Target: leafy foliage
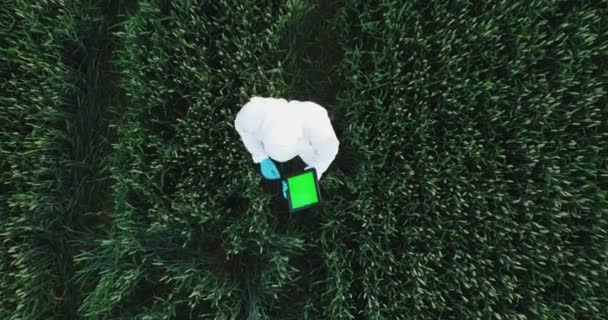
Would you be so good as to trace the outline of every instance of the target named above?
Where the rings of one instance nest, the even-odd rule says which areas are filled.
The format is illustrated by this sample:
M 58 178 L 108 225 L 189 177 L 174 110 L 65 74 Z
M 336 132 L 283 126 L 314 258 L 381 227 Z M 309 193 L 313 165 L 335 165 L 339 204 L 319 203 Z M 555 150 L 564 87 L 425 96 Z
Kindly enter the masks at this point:
M 397 319 L 604 319 L 608 302 L 608 126 L 607 96 L 608 8 L 601 2 L 494 1 L 490 2 L 363 0 L 329 1 L 174 0 L 112 1 L 10 1 L 0 9 L 0 89 L 0 219 L 0 316 L 4 319 Z M 341 141 L 340 154 L 322 181 L 323 207 L 288 217 L 280 200 L 261 179 L 232 126 L 236 113 L 249 97 L 256 95 L 315 101 L 326 107 Z
M 78 297 L 73 280 L 73 254 L 78 248 L 75 238 L 83 242 L 92 236 L 107 205 L 103 195 L 108 185 L 103 167 L 110 155 L 102 137 L 109 129 L 102 119 L 105 109 L 104 86 L 99 84 L 103 67 L 101 44 L 106 26 L 96 1 L 7 1 L 0 9 L 0 72 L 2 79 L 0 90 L 0 127 L 0 218 L 1 260 L 0 278 L 0 318 L 5 319 L 37 319 L 74 318 Z
M 276 233 L 274 226 L 277 222 L 268 206 L 269 201 L 232 125 L 235 114 L 250 94 L 280 96 L 285 87 L 279 57 L 277 30 L 286 9 L 266 3 L 235 1 L 223 3 L 179 1 L 168 4 L 153 2 L 140 2 L 136 13 L 125 22 L 125 31 L 119 34 L 125 44 L 117 59 L 122 75 L 121 86 L 128 96 L 129 104 L 117 127 L 118 140 L 114 147 L 116 157 L 112 167 L 115 210 L 110 238 L 101 242 L 97 250 L 80 254 L 76 259 L 84 266 L 80 273 L 84 282 L 100 274 L 96 287 L 81 305 L 81 312 L 88 317 L 107 316 L 146 318 L 171 318 L 181 314 L 207 318 L 268 318 L 290 305 L 280 303 L 283 290 L 291 289 L 298 272 L 288 260 L 302 250 L 302 240 L 292 233 Z
M 347 83 L 342 100 L 348 125 L 342 140 L 360 150 L 365 162 L 355 177 L 346 179 L 350 194 L 357 195 L 349 210 L 329 205 L 341 219 L 324 230 L 332 238 L 326 252 L 341 252 L 336 259 L 358 272 L 346 278 L 339 274 L 342 267 L 334 268 L 341 285 L 333 287 L 336 319 L 353 309 L 366 318 L 582 318 L 603 318 L 606 314 L 607 191 L 605 181 L 608 150 L 606 67 L 598 63 L 607 57 L 608 40 L 602 26 L 606 23 L 606 8 L 582 3 L 566 6 L 538 1 L 463 5 L 453 3 L 381 1 L 377 3 L 350 0 L 341 17 L 341 44 L 346 55 L 341 67 Z M 335 248 L 350 246 L 340 238 L 349 233 L 353 251 Z
M 63 262 L 69 252 L 67 248 L 64 228 L 69 222 L 69 199 L 62 197 L 64 190 L 63 179 L 67 173 L 65 123 L 68 116 L 64 107 L 66 99 L 74 92 L 74 80 L 71 70 L 62 59 L 62 45 L 74 40 L 75 25 L 63 4 L 52 1 L 45 1 L 36 6 L 23 1 L 7 1 L 0 7 L 0 36 L 2 43 L 0 54 L 0 72 L 2 79 L 0 90 L 0 99 L 2 106 L 0 110 L 0 216 L 0 259 L 2 266 L 0 274 L 0 317 L 4 319 L 29 319 L 48 318 L 54 316 L 65 294 L 64 281 L 67 275 Z

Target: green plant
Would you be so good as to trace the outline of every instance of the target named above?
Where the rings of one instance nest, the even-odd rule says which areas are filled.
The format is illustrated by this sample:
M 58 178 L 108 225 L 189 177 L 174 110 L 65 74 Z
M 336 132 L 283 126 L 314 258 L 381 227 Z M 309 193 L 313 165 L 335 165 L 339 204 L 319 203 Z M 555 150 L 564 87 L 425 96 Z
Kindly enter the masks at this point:
M 607 96 L 608 8 L 599 1 L 508 1 L 482 2 L 363 0 L 216 1 L 196 0 L 94 1 L 8 0 L 0 10 L 0 319 L 605 319 L 608 300 L 608 162 Z M 321 181 L 323 206 L 288 216 L 281 195 L 270 195 L 232 125 L 239 108 L 253 95 L 315 101 L 326 107 L 341 141 L 339 156 Z
M 606 67 L 598 63 L 606 57 L 608 40 L 601 27 L 606 21 L 606 8 L 586 3 L 553 5 L 542 1 L 457 4 L 449 2 L 348 1 L 340 17 L 345 89 L 341 101 L 348 125 L 342 138 L 344 143 L 359 151 L 365 161 L 355 175 L 346 179 L 347 193 L 357 200 L 349 209 L 331 205 L 325 220 L 341 219 L 326 226 L 326 252 L 339 254 L 326 264 L 332 275 L 327 298 L 331 319 L 355 313 L 364 318 L 510 318 L 604 318 L 606 301 L 607 190 L 605 185 L 607 147 L 606 78 Z M 345 277 L 340 274 L 345 267 L 358 271 Z

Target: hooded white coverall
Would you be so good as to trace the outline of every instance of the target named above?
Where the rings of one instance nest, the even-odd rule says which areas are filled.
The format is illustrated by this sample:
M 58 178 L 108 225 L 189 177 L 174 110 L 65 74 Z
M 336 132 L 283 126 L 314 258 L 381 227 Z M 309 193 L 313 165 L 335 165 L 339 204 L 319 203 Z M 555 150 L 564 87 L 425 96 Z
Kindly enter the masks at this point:
M 244 105 L 238 114 L 235 121 L 235 127 L 244 143 L 245 147 L 251 154 L 254 162 L 258 163 L 265 159 L 270 158 L 279 162 L 286 162 L 298 156 L 310 167 L 315 168 L 319 179 L 326 171 L 337 155 L 339 143 L 330 121 L 326 109 L 312 102 L 288 101 L 284 99 L 253 97 Z

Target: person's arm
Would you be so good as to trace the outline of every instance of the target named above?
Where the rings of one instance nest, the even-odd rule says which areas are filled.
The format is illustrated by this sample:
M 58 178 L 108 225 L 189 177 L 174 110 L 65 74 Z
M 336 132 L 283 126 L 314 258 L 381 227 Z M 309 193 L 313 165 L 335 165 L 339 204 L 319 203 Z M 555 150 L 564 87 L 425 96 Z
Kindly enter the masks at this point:
M 319 112 L 315 112 L 314 116 L 309 119 L 306 131 L 311 145 L 314 151 L 314 155 L 313 159 L 309 165 L 317 170 L 318 178 L 320 179 L 336 157 L 339 147 L 339 141 L 334 131 L 326 110 L 321 108 Z
M 269 157 L 266 153 L 261 139 L 258 134 L 260 130 L 266 110 L 264 108 L 261 99 L 254 97 L 246 104 L 242 108 L 237 115 L 235 122 L 235 128 L 239 134 L 246 148 L 251 155 L 254 162 L 258 163 Z

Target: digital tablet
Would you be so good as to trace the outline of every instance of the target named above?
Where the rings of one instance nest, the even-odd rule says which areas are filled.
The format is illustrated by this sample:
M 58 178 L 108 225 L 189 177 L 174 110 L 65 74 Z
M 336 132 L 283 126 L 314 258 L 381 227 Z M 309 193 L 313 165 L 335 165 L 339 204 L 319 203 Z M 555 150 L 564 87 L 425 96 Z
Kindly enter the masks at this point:
M 288 186 L 287 197 L 290 214 L 291 213 L 299 211 L 313 207 L 319 204 L 321 200 L 316 170 L 313 168 L 289 177 L 285 180 Z

